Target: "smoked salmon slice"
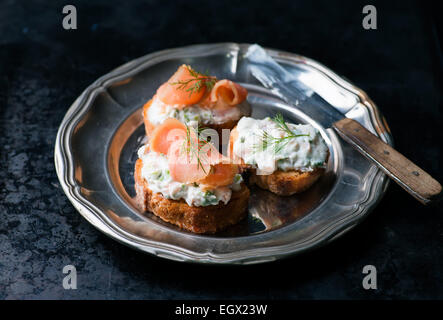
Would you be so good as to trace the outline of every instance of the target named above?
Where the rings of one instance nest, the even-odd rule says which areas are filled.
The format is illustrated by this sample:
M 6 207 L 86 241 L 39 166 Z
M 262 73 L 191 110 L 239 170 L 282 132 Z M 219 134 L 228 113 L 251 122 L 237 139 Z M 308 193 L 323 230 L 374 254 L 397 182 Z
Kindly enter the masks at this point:
M 190 66 L 182 65 L 178 69 L 167 82 L 160 86 L 160 87 L 157 91 L 157 96 L 163 103 L 171 105 L 190 105 L 195 104 L 203 98 L 207 87 L 202 82 L 199 89 L 190 91 L 197 81 L 206 81 L 207 77 L 193 70 Z
M 246 99 L 248 93 L 247 89 L 236 83 L 232 81 L 224 79 L 217 82 L 214 86 L 211 91 L 211 102 L 215 102 L 221 99 L 228 105 L 231 106 L 238 105 Z
M 176 181 L 186 183 L 190 183 L 195 182 L 205 184 L 213 187 L 224 186 L 231 184 L 235 175 L 238 171 L 237 167 L 230 163 L 229 159 L 218 152 L 212 144 L 199 140 L 195 134 L 191 136 L 192 142 L 189 141 L 189 134 L 187 139 L 174 141 L 170 147 L 168 155 L 168 164 L 171 176 Z
M 198 182 L 207 186 L 208 187 L 215 187 L 226 186 L 231 185 L 235 176 L 238 172 L 238 167 L 230 163 L 219 163 L 212 166 L 211 169 L 210 174 L 199 180 Z
M 157 91 L 156 96 L 164 103 L 170 105 L 174 105 L 179 109 L 184 108 L 190 105 L 199 104 L 206 108 L 216 108 L 220 109 L 235 106 L 246 100 L 248 93 L 247 89 L 232 81 L 226 79 L 217 81 L 216 77 L 210 76 L 197 72 L 187 65 L 181 65 L 168 81 L 161 85 Z
M 225 157 L 210 143 L 200 139 L 195 129 L 187 127 L 177 119 L 169 118 L 162 124 L 156 127 L 152 133 L 149 144 L 152 151 L 161 153 L 167 155 L 168 161 L 168 165 L 171 177 L 176 181 L 184 183 L 191 183 L 195 182 L 200 183 L 214 187 L 221 186 L 225 186 L 231 184 L 236 173 L 238 173 L 238 166 L 233 164 L 229 158 Z
M 178 120 L 174 118 L 168 118 L 160 125 L 155 128 L 152 132 L 149 142 L 151 150 L 155 152 L 161 153 L 167 155 L 170 146 L 173 142 L 177 140 L 181 140 L 185 139 L 186 135 L 186 126 Z
M 203 159 L 202 155 L 197 155 L 191 152 L 186 151 L 186 140 L 176 140 L 171 146 L 169 150 L 168 157 L 168 163 L 170 174 L 173 180 L 184 183 L 189 183 L 196 182 L 206 177 L 209 173 L 211 168 L 211 163 Z

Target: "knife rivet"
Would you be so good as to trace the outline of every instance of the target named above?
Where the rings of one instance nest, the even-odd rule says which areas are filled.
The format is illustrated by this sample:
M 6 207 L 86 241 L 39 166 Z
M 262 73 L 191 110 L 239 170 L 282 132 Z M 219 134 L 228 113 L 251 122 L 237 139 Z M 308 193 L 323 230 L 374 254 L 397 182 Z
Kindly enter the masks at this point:
M 384 154 L 389 155 L 390 154 L 389 151 L 385 150 L 384 151 L 383 150 Z
M 358 132 L 359 132 L 359 129 L 356 129 L 353 131 Z
M 415 171 L 413 171 L 412 174 L 416 176 L 419 176 L 419 172 Z

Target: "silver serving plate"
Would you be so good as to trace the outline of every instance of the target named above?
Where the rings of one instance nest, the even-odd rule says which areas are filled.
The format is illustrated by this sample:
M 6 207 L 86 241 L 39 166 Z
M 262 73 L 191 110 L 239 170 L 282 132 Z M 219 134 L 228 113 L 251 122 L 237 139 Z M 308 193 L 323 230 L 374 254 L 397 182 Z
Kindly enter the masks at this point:
M 254 79 L 243 56 L 250 44 L 223 43 L 219 44 L 198 45 L 155 52 L 127 63 L 98 79 L 79 96 L 67 112 L 59 128 L 55 148 L 55 164 L 60 183 L 72 204 L 91 224 L 109 236 L 127 245 L 157 256 L 178 261 L 224 264 L 249 264 L 267 262 L 305 251 L 326 244 L 351 229 L 366 217 L 385 192 L 389 179 L 375 166 L 337 137 L 333 130 L 323 128 L 313 119 L 286 104 Z M 134 192 L 133 171 L 137 150 L 144 138 L 141 110 L 142 105 L 153 96 L 157 87 L 166 80 L 183 63 L 190 64 L 198 70 L 208 70 L 219 78 L 232 79 L 244 85 L 249 91 L 248 101 L 253 105 L 253 117 L 261 118 L 281 112 L 288 121 L 312 124 L 318 128 L 329 146 L 330 154 L 326 175 L 306 192 L 290 197 L 279 197 L 269 192 L 252 187 L 248 218 L 225 231 L 215 235 L 198 235 L 187 232 L 162 221 L 150 213 L 139 212 L 133 202 Z M 379 136 L 384 141 L 393 144 L 387 124 L 375 105 L 364 92 L 314 60 L 299 55 L 268 49 L 268 53 L 289 71 L 301 73 L 323 99 Z

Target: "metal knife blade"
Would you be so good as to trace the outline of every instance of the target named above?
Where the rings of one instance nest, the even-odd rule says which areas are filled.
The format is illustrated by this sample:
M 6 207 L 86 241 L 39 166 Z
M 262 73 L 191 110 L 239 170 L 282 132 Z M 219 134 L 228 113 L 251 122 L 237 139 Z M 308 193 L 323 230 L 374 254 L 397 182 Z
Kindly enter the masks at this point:
M 333 128 L 347 142 L 364 156 L 375 164 L 403 188 L 422 203 L 426 204 L 437 201 L 443 198 L 441 184 L 427 173 L 369 131 L 358 122 L 347 117 L 328 103 L 306 86 L 300 80 L 296 73 L 288 72 L 271 57 L 266 52 L 263 48 L 257 45 L 252 45 L 244 57 L 250 61 L 250 71 L 259 81 L 289 104 L 299 109 L 326 128 Z
M 257 80 L 281 98 L 287 103 L 299 109 L 326 128 L 332 127 L 333 123 L 347 117 L 329 104 L 300 81 L 297 73 L 290 73 L 280 65 L 271 57 L 267 54 L 263 48 L 257 45 L 252 45 L 245 56 L 249 62 L 249 67 L 251 72 Z

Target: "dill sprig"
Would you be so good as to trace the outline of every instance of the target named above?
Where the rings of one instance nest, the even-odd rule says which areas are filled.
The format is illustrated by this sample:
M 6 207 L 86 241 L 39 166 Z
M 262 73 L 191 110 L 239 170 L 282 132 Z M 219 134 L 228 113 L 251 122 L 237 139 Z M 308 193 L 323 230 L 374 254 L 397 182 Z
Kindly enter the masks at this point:
M 199 92 L 203 87 L 207 88 L 209 92 L 214 86 L 217 80 L 216 77 L 207 75 L 209 72 L 203 73 L 196 71 L 189 66 L 186 67 L 192 77 L 191 79 L 183 80 L 178 80 L 180 81 L 169 83 L 172 85 L 178 85 L 178 89 L 184 90 L 189 93 L 190 97 L 194 92 Z
M 257 151 L 263 151 L 269 148 L 273 147 L 275 153 L 280 152 L 287 144 L 291 139 L 304 136 L 309 136 L 309 134 L 297 134 L 289 128 L 284 119 L 282 115 L 279 112 L 275 117 L 271 119 L 281 130 L 285 132 L 285 136 L 281 137 L 275 137 L 264 131 L 262 133 L 260 144 L 254 146 Z
M 200 128 L 197 124 L 197 129 L 195 129 L 186 124 L 185 123 L 186 129 L 186 137 L 182 145 L 182 150 L 181 148 L 182 153 L 185 153 L 191 157 L 189 161 L 190 163 L 195 156 L 197 160 L 197 169 L 201 168 L 206 175 L 207 173 L 202 162 L 202 157 L 207 157 L 206 150 L 202 148 L 210 142 L 206 139 L 201 136 L 201 132 L 205 128 Z M 196 137 L 193 137 L 193 133 L 195 133 Z

